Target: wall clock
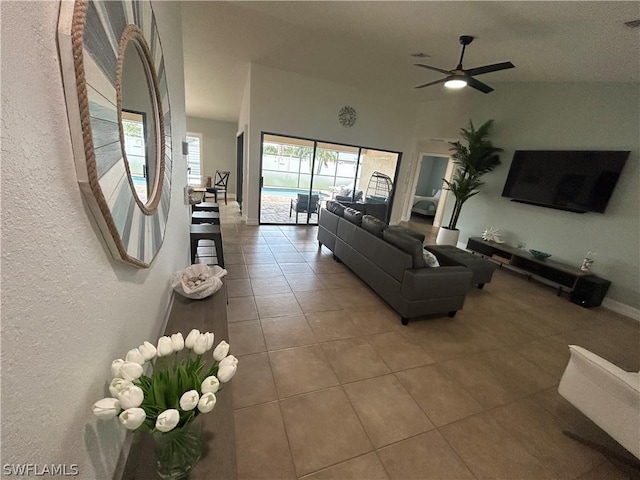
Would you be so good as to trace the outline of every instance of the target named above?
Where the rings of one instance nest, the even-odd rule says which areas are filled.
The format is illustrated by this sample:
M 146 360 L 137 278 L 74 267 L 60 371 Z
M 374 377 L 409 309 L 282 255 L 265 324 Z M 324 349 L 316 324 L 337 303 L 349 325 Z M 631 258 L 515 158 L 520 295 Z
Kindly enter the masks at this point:
M 349 127 L 353 126 L 356 120 L 356 112 L 354 108 L 350 106 L 345 106 L 340 109 L 338 116 L 339 123 L 344 127 Z
M 163 53 L 155 17 L 149 0 L 77 0 L 73 2 L 61 2 L 58 36 L 66 101 L 78 183 L 106 242 L 114 258 L 140 268 L 149 267 L 163 243 L 170 206 L 172 161 L 170 107 Z

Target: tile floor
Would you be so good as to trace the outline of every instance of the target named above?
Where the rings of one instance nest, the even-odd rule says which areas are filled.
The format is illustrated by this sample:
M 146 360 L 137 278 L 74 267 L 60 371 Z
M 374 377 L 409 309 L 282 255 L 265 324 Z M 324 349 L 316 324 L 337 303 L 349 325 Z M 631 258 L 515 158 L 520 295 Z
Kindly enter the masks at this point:
M 609 479 L 638 478 L 640 474 L 561 434 L 568 429 L 615 449 L 621 448 L 559 395 L 556 387 L 568 359 L 568 343 L 581 345 L 629 370 L 640 369 L 640 324 L 602 308 L 583 309 L 556 295 L 551 288 L 501 269 L 483 290 L 472 289 L 457 317 L 433 316 L 401 325 L 399 316 L 343 265 L 335 262 L 327 248 L 318 249 L 315 227 L 277 226 L 253 227 L 241 223 L 236 205 L 221 208 L 227 275 L 229 334 L 233 352 L 241 361 L 233 386 L 239 479 L 548 479 Z

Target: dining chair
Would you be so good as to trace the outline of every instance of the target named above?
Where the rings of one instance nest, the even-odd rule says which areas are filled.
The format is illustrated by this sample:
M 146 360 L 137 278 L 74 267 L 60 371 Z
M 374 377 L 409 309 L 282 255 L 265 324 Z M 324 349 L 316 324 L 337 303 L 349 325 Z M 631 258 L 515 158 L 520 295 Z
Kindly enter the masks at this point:
M 217 203 L 217 199 L 218 193 L 224 193 L 225 206 L 227 203 L 227 189 L 230 173 L 229 171 L 224 171 L 216 170 L 214 178 L 213 185 L 210 185 L 210 177 L 207 177 L 207 193 L 210 193 L 214 195 L 214 202 Z

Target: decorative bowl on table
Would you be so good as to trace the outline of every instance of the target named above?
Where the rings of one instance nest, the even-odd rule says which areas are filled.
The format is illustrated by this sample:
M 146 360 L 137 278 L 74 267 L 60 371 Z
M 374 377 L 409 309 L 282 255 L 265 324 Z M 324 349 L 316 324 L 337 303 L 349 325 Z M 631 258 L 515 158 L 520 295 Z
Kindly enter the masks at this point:
M 219 290 L 222 286 L 222 278 L 227 274 L 226 270 L 216 265 L 211 267 L 203 264 L 194 264 L 181 271 L 175 273 L 171 281 L 172 288 L 183 296 L 190 299 L 201 299 L 209 297 Z
M 544 260 L 552 256 L 551 254 L 533 249 L 528 250 L 532 255 L 535 258 L 539 260 Z

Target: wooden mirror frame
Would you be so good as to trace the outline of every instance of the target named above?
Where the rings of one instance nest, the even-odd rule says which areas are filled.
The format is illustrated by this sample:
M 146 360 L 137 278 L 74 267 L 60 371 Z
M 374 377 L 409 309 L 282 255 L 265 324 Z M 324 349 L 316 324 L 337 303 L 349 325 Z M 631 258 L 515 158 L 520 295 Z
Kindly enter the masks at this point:
M 90 0 L 77 0 L 73 2 L 62 1 L 58 29 L 58 38 L 67 107 L 78 182 L 109 249 L 114 258 L 140 268 L 148 268 L 161 247 L 165 234 L 170 205 L 171 191 L 172 154 L 170 108 L 163 54 L 154 14 L 149 0 L 98 1 Z M 156 174 L 148 203 L 142 203 L 135 192 L 126 157 L 121 122 L 121 88 L 122 64 L 127 43 L 132 40 L 136 42 L 147 72 L 148 85 L 154 109 L 156 150 Z

